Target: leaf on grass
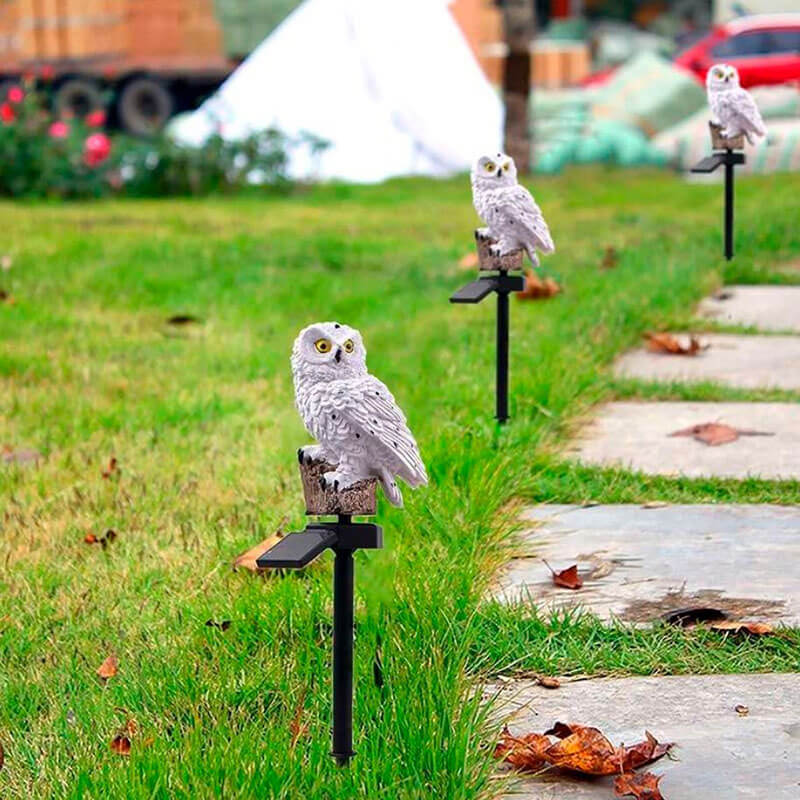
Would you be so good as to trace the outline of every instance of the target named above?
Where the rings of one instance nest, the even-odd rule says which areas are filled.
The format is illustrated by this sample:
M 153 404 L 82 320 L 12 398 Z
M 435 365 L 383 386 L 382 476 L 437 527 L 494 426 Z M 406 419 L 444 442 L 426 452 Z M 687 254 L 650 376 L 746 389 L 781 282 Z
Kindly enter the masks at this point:
M 553 581 L 556 586 L 573 590 L 579 590 L 583 585 L 583 581 L 578 574 L 578 569 L 577 565 L 573 565 L 559 572 L 557 572 L 549 565 L 547 561 L 543 561 L 551 572 Z
M 5 760 L 5 754 L 4 749 L 2 745 L 2 743 L 0 743 L 0 771 L 3 768 Z
M 615 247 L 608 245 L 605 249 L 603 258 L 601 262 L 601 268 L 607 270 L 615 268 L 619 262 L 619 257 L 618 252 Z
M 279 542 L 282 537 L 281 532 L 277 532 L 271 536 L 252 548 L 241 554 L 234 560 L 233 567 L 234 571 L 241 569 L 245 569 L 252 572 L 261 572 L 256 563 L 257 559 L 273 546 Z
M 525 280 L 525 286 L 523 290 L 516 293 L 517 297 L 524 300 L 543 299 L 549 299 L 559 294 L 562 290 L 556 281 L 549 277 L 542 279 L 534 271 L 530 270 L 526 273 Z
M 767 623 L 757 622 L 727 621 L 720 621 L 709 626 L 712 630 L 734 634 L 738 634 L 742 633 L 754 636 L 774 635 L 774 628 Z
M 530 733 L 520 737 L 512 736 L 506 726 L 502 732 L 500 741 L 495 748 L 494 755 L 496 759 L 502 759 L 516 769 L 522 771 L 539 771 L 549 763 L 545 755 L 552 744 L 549 738 L 545 735 Z
M 14 305 L 15 301 L 14 297 L 4 289 L 0 289 L 0 302 L 9 305 Z
M 116 457 L 112 456 L 109 461 L 108 466 L 102 471 L 102 475 L 103 479 L 108 479 L 119 472 L 118 467 L 118 463 Z
M 690 437 L 709 446 L 718 446 L 736 441 L 742 436 L 772 436 L 772 433 L 738 429 L 722 423 L 711 422 L 696 425 L 670 433 L 669 437 Z
M 176 326 L 180 326 L 194 324 L 199 324 L 203 321 L 199 318 L 188 314 L 177 314 L 167 318 L 167 324 Z
M 228 630 L 231 625 L 231 621 L 229 620 L 216 621 L 212 619 L 210 619 L 205 622 L 205 626 L 218 629 L 224 632 Z
M 467 270 L 476 268 L 479 264 L 479 258 L 477 253 L 473 251 L 467 253 L 459 260 L 458 265 L 461 269 Z
M 116 656 L 110 654 L 97 669 L 97 674 L 102 680 L 107 680 L 117 675 L 118 671 L 118 660 Z
M 624 797 L 631 796 L 639 800 L 664 800 L 659 788 L 659 782 L 663 776 L 658 776 L 648 772 L 640 774 L 623 774 L 617 777 L 614 784 L 614 790 L 617 797 Z
M 672 355 L 695 356 L 702 351 L 708 349 L 709 345 L 702 345 L 697 337 L 690 335 L 688 344 L 684 344 L 677 339 L 674 335 L 667 332 L 656 333 L 652 332 L 648 332 L 643 335 L 647 341 L 647 349 L 651 352 Z
M 297 704 L 290 726 L 291 741 L 290 742 L 290 749 L 294 749 L 300 739 L 308 733 L 309 725 L 302 721 L 306 694 L 306 690 L 304 689 Z
M 118 755 L 123 756 L 128 756 L 131 752 L 131 740 L 125 734 L 117 734 L 111 741 L 110 746 L 111 750 Z
M 104 549 L 117 538 L 117 533 L 112 529 L 107 529 L 103 535 L 98 537 L 96 534 L 89 532 L 84 538 L 84 543 L 91 545 L 100 544 Z

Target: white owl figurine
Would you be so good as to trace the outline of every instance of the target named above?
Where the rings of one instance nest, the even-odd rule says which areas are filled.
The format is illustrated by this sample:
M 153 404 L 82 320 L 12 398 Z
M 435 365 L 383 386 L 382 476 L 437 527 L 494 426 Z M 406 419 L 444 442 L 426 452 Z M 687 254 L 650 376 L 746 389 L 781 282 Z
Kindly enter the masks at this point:
M 516 167 L 512 158 L 501 153 L 492 156 L 481 156 L 471 170 L 471 181 L 474 207 L 489 229 L 489 234 L 497 243 L 491 247 L 493 255 L 502 256 L 521 248 L 525 250 L 534 266 L 539 264 L 537 250 L 548 255 L 556 251 L 547 223 L 528 189 L 518 184 Z
M 714 120 L 722 126 L 722 136 L 726 138 L 734 138 L 743 134 L 751 145 L 755 143 L 754 136 L 765 137 L 767 132 L 760 112 L 751 94 L 740 86 L 738 71 L 732 66 L 725 64 L 716 64 L 708 71 L 706 80 L 708 100 Z
M 413 488 L 427 484 L 427 475 L 416 441 L 407 426 L 405 417 L 387 387 L 367 371 L 365 350 L 360 332 L 335 322 L 323 322 L 304 327 L 295 340 L 291 358 L 296 404 L 307 430 L 320 444 L 302 447 L 297 453 L 301 462 L 324 461 L 336 466 L 335 471 L 326 472 L 321 480 L 325 489 L 343 490 L 364 479 L 378 478 L 390 503 L 402 508 L 403 499 L 397 484 L 398 476 Z

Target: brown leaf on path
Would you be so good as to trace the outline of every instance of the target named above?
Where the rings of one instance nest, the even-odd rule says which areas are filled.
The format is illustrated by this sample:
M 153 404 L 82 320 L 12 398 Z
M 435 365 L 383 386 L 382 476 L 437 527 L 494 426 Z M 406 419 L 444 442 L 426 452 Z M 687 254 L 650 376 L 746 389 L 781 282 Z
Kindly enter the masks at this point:
M 104 680 L 107 680 L 117 675 L 118 669 L 118 660 L 116 656 L 110 654 L 98 668 L 96 672 L 99 677 Z
M 647 764 L 649 764 L 663 757 L 674 747 L 674 743 L 659 743 L 657 739 L 648 731 L 645 732 L 646 740 L 637 744 L 623 748 L 624 752 L 622 760 L 622 768 L 623 772 L 633 771 Z
M 597 728 L 571 724 L 569 728 L 571 733 L 554 744 L 546 751 L 546 758 L 549 763 L 560 768 L 589 775 L 611 775 L 620 772 L 620 758 L 617 750 Z
M 749 713 L 749 709 L 746 705 L 738 704 L 734 707 L 734 711 L 740 716 L 747 716 Z
M 539 676 L 537 681 L 539 685 L 543 687 L 549 689 L 556 689 L 560 688 L 561 684 L 558 678 L 550 676 Z
M 525 286 L 523 290 L 516 293 L 517 297 L 524 300 L 545 299 L 551 298 L 563 291 L 556 281 L 549 277 L 542 280 L 532 269 L 526 272 L 525 281 Z
M 637 800 L 664 800 L 659 787 L 659 782 L 663 776 L 657 776 L 651 772 L 637 774 L 630 773 L 620 775 L 615 779 L 614 790 L 617 797 L 633 796 Z
M 724 423 L 711 422 L 696 425 L 670 433 L 669 437 L 690 437 L 709 446 L 718 446 L 736 441 L 742 436 L 772 436 L 772 433 L 737 429 Z
M 651 352 L 670 355 L 695 356 L 702 351 L 708 349 L 709 345 L 702 345 L 697 337 L 690 335 L 688 344 L 683 344 L 673 334 L 666 332 L 655 333 L 653 332 L 647 332 L 643 335 L 647 341 L 647 349 Z
M 458 265 L 462 270 L 477 268 L 479 264 L 479 255 L 473 251 L 467 253 L 459 260 Z
M 583 585 L 583 580 L 578 574 L 578 570 L 577 565 L 573 565 L 559 572 L 557 572 L 550 566 L 548 562 L 543 559 L 545 564 L 551 572 L 553 581 L 556 586 L 573 590 L 579 590 Z
M 125 734 L 117 734 L 111 741 L 110 748 L 115 754 L 122 756 L 126 756 L 130 755 L 131 749 L 131 740 Z
M 495 748 L 494 755 L 495 759 L 502 759 L 516 769 L 522 771 L 537 772 L 549 764 L 545 754 L 552 744 L 547 736 L 534 733 L 530 733 L 520 737 L 512 736 L 506 726 L 502 732 L 500 741 Z
M 734 634 L 744 633 L 753 636 L 760 636 L 771 635 L 775 632 L 773 627 L 767 623 L 734 621 L 725 620 L 710 625 L 711 630 Z
M 253 572 L 263 572 L 258 567 L 256 561 L 262 555 L 281 540 L 282 536 L 280 532 L 277 532 L 240 555 L 234 560 L 233 567 L 234 571 L 244 569 Z

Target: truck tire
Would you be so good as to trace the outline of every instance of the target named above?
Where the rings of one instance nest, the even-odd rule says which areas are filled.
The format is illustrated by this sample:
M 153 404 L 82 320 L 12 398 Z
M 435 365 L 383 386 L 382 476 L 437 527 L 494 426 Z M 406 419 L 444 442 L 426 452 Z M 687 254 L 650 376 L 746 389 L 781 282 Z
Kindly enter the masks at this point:
M 131 134 L 145 136 L 154 134 L 161 130 L 172 115 L 174 108 L 174 100 L 168 89 L 160 81 L 150 78 L 136 78 L 125 86 L 120 96 L 118 106 L 118 116 L 122 128 Z
M 92 80 L 81 78 L 69 78 L 59 85 L 54 94 L 54 108 L 58 116 L 68 113 L 81 120 L 90 112 L 104 108 L 105 104 L 102 91 L 99 85 Z

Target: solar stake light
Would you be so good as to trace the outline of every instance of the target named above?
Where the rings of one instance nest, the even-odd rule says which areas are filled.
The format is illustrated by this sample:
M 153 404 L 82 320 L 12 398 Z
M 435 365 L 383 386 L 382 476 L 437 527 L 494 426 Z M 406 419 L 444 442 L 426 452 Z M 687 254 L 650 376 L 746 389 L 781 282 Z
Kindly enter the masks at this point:
M 735 166 L 744 164 L 746 160 L 743 150 L 744 146 L 744 134 L 730 139 L 721 136 L 721 126 L 709 121 L 713 153 L 699 162 L 691 169 L 692 173 L 708 174 L 713 172 L 721 166 L 725 166 L 724 193 L 725 198 L 724 213 L 724 254 L 726 259 L 732 259 L 734 252 L 734 238 L 733 234 L 734 216 Z
M 383 531 L 379 525 L 368 523 L 353 523 L 353 515 L 375 515 L 377 479 L 365 480 L 343 490 L 322 487 L 321 476 L 334 467 L 323 462 L 305 463 L 301 455 L 300 469 L 308 516 L 336 516 L 336 521 L 322 521 L 308 524 L 303 531 L 290 533 L 257 559 L 258 567 L 264 569 L 303 569 L 328 549 L 334 552 L 333 665 L 332 670 L 333 704 L 332 754 L 338 765 L 345 766 L 353 756 L 353 712 L 354 554 L 357 549 L 380 549 L 383 545 Z
M 489 236 L 488 229 L 480 228 L 475 231 L 480 271 L 487 274 L 461 288 L 450 297 L 450 302 L 457 304 L 478 304 L 493 292 L 497 294 L 496 351 L 496 418 L 503 425 L 508 419 L 509 359 L 509 293 L 524 290 L 525 282 L 523 275 L 508 273 L 523 270 L 523 251 L 519 249 L 502 256 L 494 256 L 489 248 L 495 243 Z

